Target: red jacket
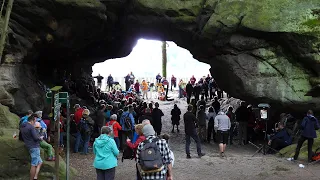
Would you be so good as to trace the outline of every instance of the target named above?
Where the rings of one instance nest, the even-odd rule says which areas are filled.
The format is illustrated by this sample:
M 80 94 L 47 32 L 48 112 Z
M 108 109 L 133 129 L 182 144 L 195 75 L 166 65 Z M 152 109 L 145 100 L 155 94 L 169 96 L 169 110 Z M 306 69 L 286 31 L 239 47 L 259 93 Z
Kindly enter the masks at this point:
M 82 117 L 82 112 L 83 114 L 84 109 L 81 108 L 77 110 L 74 115 L 74 119 L 76 123 L 76 124 L 80 124 L 79 123 Z
M 118 131 L 121 130 L 122 130 L 122 128 L 118 122 L 114 120 L 108 122 L 107 121 L 106 126 L 112 125 L 115 121 L 115 124 L 113 126 L 113 131 L 114 137 L 118 137 Z
M 136 139 L 135 143 L 133 143 L 130 141 L 128 142 L 127 140 L 126 144 L 129 145 L 127 146 L 134 150 L 134 156 L 136 160 L 136 152 L 138 147 L 140 143 L 146 140 L 146 137 L 144 135 L 140 135 L 142 136 L 139 136 L 137 140 Z

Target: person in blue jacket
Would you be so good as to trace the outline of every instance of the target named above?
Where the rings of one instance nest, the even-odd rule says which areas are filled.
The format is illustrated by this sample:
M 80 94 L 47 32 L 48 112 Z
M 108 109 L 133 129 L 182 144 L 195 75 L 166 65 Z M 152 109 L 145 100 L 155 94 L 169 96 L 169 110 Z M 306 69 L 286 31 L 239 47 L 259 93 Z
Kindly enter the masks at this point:
M 318 119 L 314 117 L 313 111 L 312 110 L 308 110 L 306 118 L 305 116 L 301 124 L 301 126 L 302 132 L 297 145 L 295 154 L 293 158 L 295 160 L 297 160 L 298 156 L 299 156 L 300 150 L 304 142 L 304 141 L 308 140 L 308 160 L 309 162 L 312 161 L 312 154 L 313 156 L 312 148 L 314 140 L 314 138 L 317 138 L 316 130 L 320 129 Z
M 292 144 L 292 139 L 290 135 L 282 122 L 281 121 L 278 125 L 278 132 L 273 136 L 269 139 L 268 145 L 272 146 L 270 147 L 276 150 L 279 150 L 287 146 Z
M 121 147 L 125 147 L 126 141 L 127 138 L 131 139 L 133 138 L 133 134 L 134 130 L 135 122 L 133 114 L 132 115 L 133 109 L 132 111 L 133 107 L 131 105 L 124 107 L 124 111 L 121 116 L 120 123 L 120 124 L 122 128 L 121 146 Z M 126 122 L 125 124 L 126 119 L 129 119 L 130 124 L 131 128 L 130 129 L 128 128 Z M 130 106 L 130 109 L 129 107 Z
M 115 142 L 111 135 L 112 130 L 108 127 L 104 125 L 101 129 L 101 135 L 97 138 L 95 140 L 93 147 L 93 151 L 95 155 L 94 161 L 93 165 L 96 170 L 97 178 L 97 180 L 114 180 L 115 178 L 115 169 L 117 165 L 117 156 L 119 155 L 119 151 Z

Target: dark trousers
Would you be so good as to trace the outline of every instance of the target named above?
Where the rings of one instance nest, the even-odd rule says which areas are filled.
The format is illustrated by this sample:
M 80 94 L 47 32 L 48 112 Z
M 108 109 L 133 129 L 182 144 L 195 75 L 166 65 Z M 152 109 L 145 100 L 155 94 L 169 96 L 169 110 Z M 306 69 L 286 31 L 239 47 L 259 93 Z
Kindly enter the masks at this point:
M 126 87 L 126 91 L 128 91 L 130 87 L 131 83 L 129 82 L 127 82 L 125 83 Z
M 172 87 L 176 88 L 176 83 L 171 83 L 171 90 L 172 92 Z
M 215 95 L 215 92 L 213 92 L 213 88 L 210 88 L 209 91 L 210 99 L 213 99 Z
M 218 96 L 218 100 L 219 99 L 223 98 L 223 91 L 217 91 Z
M 210 143 L 212 135 L 213 135 L 213 139 L 215 143 L 216 141 L 216 132 L 214 130 L 214 123 L 213 122 L 209 122 L 208 124 L 207 137 L 207 141 Z
M 300 151 L 301 148 L 304 142 L 304 141 L 308 140 L 308 160 L 310 161 L 312 157 L 313 153 L 312 151 L 312 147 L 314 142 L 314 139 L 312 138 L 307 138 L 303 136 L 299 136 L 301 137 L 299 138 L 296 150 L 294 157 L 295 161 L 298 158 Z
M 271 148 L 272 148 L 276 150 L 280 150 L 285 147 L 289 145 L 283 140 L 279 139 L 274 139 L 273 141 L 272 139 Z
M 96 169 L 97 179 L 98 180 L 114 180 L 115 178 L 115 168 L 111 168 L 111 169 L 104 170 Z
M 192 94 L 187 94 L 187 104 L 190 104 L 190 102 Z
M 197 153 L 200 154 L 201 154 L 201 145 L 200 140 L 196 132 L 196 130 L 194 130 L 194 132 L 190 134 L 186 134 L 186 154 L 189 155 L 190 155 L 190 150 L 191 138 L 193 138 L 196 143 L 197 149 Z
M 111 91 L 113 86 L 112 84 L 108 84 L 108 90 Z
M 126 144 L 126 140 L 128 136 L 132 141 L 133 136 L 133 132 L 131 131 L 122 131 L 121 146 L 123 150 Z
M 234 131 L 233 131 L 235 127 L 234 123 L 232 126 L 231 124 L 231 127 L 229 131 L 229 141 L 231 145 L 233 143 Z

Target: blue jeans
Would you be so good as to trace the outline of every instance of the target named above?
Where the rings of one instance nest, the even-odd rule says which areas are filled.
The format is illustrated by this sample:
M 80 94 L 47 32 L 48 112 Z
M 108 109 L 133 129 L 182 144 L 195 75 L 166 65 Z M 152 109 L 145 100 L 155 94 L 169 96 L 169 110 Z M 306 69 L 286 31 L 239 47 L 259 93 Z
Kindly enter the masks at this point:
M 81 135 L 81 134 L 82 133 L 78 132 L 75 134 L 76 138 L 74 149 L 74 152 L 76 153 L 80 152 L 79 151 L 80 143 L 82 147 L 83 141 Z
M 120 141 L 119 137 L 114 137 L 114 140 L 116 144 L 118 149 L 119 149 L 120 145 Z
M 32 148 L 28 150 L 30 151 L 29 152 L 31 157 L 31 166 L 37 166 L 42 163 L 42 160 L 40 154 L 40 148 Z
M 90 135 L 88 134 L 86 135 L 85 135 L 82 137 L 84 142 L 83 148 L 83 152 L 84 154 L 88 154 L 88 148 L 90 139 Z
M 179 86 L 179 98 L 182 98 L 183 97 L 182 92 L 183 94 L 182 90 L 181 86 L 180 88 Z
M 63 144 L 64 137 L 66 134 L 66 132 L 60 132 L 60 138 L 59 143 L 60 141 L 59 145 L 61 146 L 65 144 Z
M 189 138 L 193 138 L 196 143 L 197 149 L 197 153 L 200 154 L 201 154 L 201 145 L 200 140 L 195 130 L 194 131 L 192 134 L 186 134 L 186 147 L 185 145 L 186 150 L 186 154 L 189 155 L 190 155 L 190 149 L 191 139 Z

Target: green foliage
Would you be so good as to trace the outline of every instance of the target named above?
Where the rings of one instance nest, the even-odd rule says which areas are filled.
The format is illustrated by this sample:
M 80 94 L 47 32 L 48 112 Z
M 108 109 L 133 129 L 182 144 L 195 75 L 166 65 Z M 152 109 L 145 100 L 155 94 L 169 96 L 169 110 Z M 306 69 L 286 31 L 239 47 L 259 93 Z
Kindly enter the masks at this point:
M 63 4 L 67 4 L 83 7 L 90 7 L 95 8 L 103 6 L 103 5 L 100 1 L 96 0 L 54 0 L 57 2 Z
M 311 28 L 319 27 L 320 29 L 320 19 L 311 19 L 307 21 L 302 24 L 305 25 Z

